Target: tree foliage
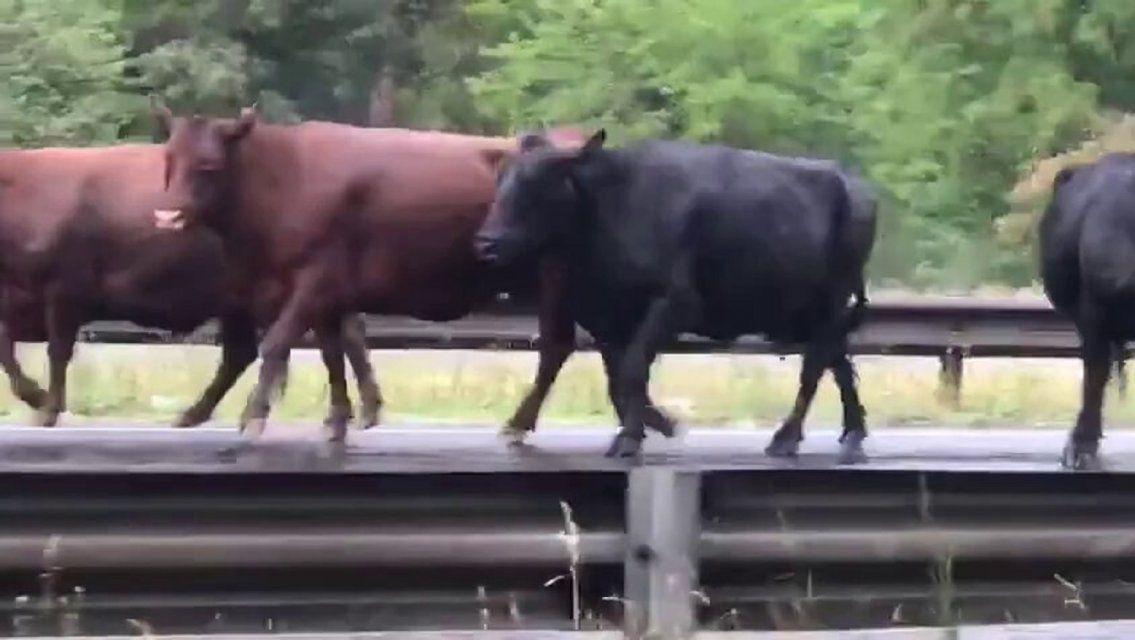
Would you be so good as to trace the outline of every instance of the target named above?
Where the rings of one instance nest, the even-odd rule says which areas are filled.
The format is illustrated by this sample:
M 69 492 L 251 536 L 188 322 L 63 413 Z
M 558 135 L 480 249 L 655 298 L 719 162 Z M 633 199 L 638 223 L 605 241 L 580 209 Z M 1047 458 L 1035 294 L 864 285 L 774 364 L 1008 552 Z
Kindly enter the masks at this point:
M 145 95 L 158 92 L 177 108 L 223 114 L 256 100 L 271 120 L 315 118 L 357 123 L 502 133 L 548 124 L 606 125 L 618 142 L 655 135 L 839 159 L 876 183 L 887 205 L 873 275 L 917 284 L 965 286 L 991 279 L 1022 285 L 1036 272 L 1024 250 L 1044 190 L 1013 188 L 1024 175 L 1088 153 L 1085 140 L 1111 140 L 1117 112 L 1135 111 L 1135 5 L 1128 0 L 756 0 L 147 0 L 0 0 L 0 133 L 11 145 L 92 144 L 143 136 L 150 131 Z

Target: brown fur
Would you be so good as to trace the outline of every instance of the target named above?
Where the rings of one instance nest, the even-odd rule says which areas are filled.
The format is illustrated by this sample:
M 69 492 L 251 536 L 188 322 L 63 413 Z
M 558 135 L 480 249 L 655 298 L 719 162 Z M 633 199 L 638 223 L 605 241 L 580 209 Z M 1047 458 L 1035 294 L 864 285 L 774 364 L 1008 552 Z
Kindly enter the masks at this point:
M 214 317 L 222 319 L 223 359 L 213 381 L 200 398 L 177 422 L 186 426 L 206 421 L 219 401 L 256 356 L 255 302 L 227 262 L 219 236 L 204 228 L 168 230 L 155 227 L 154 210 L 169 207 L 169 197 L 162 188 L 163 152 L 159 145 L 127 145 L 107 148 L 18 150 L 0 152 L 0 275 L 3 279 L 3 321 L 0 325 L 0 362 L 18 396 L 41 411 L 41 423 L 53 424 L 64 407 L 66 370 L 80 325 L 92 320 L 124 320 L 186 333 Z M 50 384 L 46 394 L 23 373 L 14 357 L 13 341 L 48 341 Z M 364 402 L 378 403 L 378 392 L 368 365 L 356 369 Z M 350 319 L 350 349 L 366 357 L 356 319 Z M 344 356 L 332 347 L 329 359 L 337 355 L 341 370 Z M 344 413 L 341 405 L 332 407 L 333 416 Z M 353 352 L 352 364 L 360 358 Z
M 493 200 L 497 167 L 519 148 L 516 140 L 396 129 L 365 129 L 317 121 L 289 127 L 257 123 L 252 112 L 237 120 L 177 118 L 158 112 L 171 135 L 166 147 L 170 196 L 192 224 L 203 223 L 223 235 L 227 254 L 255 286 L 274 289 L 260 311 L 275 318 L 261 343 L 263 360 L 260 377 L 241 422 L 258 431 L 268 416 L 270 394 L 292 347 L 311 326 L 332 334 L 341 315 L 355 312 L 407 315 L 430 320 L 449 320 L 462 317 L 490 299 L 497 284 L 475 254 L 472 241 Z M 542 403 L 559 370 L 575 345 L 575 325 L 563 304 L 561 265 L 548 261 L 540 268 L 540 363 L 534 387 L 508 424 L 515 435 L 533 429 Z

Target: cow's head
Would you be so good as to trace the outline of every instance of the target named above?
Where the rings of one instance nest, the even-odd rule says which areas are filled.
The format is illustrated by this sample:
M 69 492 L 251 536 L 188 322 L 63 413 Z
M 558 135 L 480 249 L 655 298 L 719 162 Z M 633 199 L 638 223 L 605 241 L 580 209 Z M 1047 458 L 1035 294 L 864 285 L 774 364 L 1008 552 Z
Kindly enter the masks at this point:
M 220 222 L 217 218 L 235 179 L 235 148 L 253 129 L 257 120 L 256 106 L 245 108 L 237 119 L 219 119 L 199 116 L 177 117 L 163 104 L 153 98 L 152 109 L 159 125 L 168 137 L 165 144 L 163 177 L 165 189 L 176 208 L 155 213 L 157 226 L 180 226 L 199 222 L 208 224 Z
M 583 144 L 568 149 L 556 144 L 545 135 L 531 134 L 521 138 L 519 154 L 501 173 L 494 203 L 476 238 L 476 250 L 482 260 L 495 266 L 505 267 L 565 241 L 571 236 L 580 206 L 580 170 L 601 150 L 607 134 L 601 129 Z

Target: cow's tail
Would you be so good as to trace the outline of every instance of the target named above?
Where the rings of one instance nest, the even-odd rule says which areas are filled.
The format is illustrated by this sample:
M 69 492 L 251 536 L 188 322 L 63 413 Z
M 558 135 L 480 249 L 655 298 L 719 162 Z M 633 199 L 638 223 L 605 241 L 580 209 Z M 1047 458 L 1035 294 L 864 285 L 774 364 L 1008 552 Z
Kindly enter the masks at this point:
M 1127 354 L 1125 341 L 1120 340 L 1112 345 L 1112 357 L 1114 365 L 1114 373 L 1117 383 L 1118 390 L 1121 396 L 1125 396 L 1127 383 L 1125 368 Z
M 856 330 L 862 323 L 866 314 L 868 302 L 865 290 L 865 279 L 862 272 L 863 266 L 857 263 L 853 237 L 849 237 L 851 231 L 851 220 L 855 203 L 850 192 L 851 187 L 846 176 L 839 172 L 839 187 L 833 208 L 828 250 L 835 268 L 832 280 L 837 282 L 848 274 L 854 274 L 852 295 L 853 301 L 852 305 L 846 308 L 841 327 L 845 334 Z
M 853 295 L 854 300 L 845 317 L 845 331 L 852 332 L 858 329 L 862 324 L 866 316 L 868 304 L 868 300 L 865 291 L 864 279 L 860 278 Z

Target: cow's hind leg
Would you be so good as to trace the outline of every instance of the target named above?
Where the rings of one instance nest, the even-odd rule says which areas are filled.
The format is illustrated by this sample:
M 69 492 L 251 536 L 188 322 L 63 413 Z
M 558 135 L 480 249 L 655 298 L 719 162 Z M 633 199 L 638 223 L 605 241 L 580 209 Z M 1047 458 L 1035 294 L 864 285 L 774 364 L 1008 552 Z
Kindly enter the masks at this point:
M 803 355 L 798 392 L 792 409 L 765 449 L 766 454 L 775 457 L 794 457 L 798 452 L 799 444 L 803 439 L 802 425 L 817 389 L 818 383 L 828 366 L 831 357 L 829 348 L 825 344 L 813 342 L 807 345 Z
M 0 366 L 8 377 L 11 390 L 14 395 L 30 407 L 37 410 L 42 408 L 46 400 L 46 392 L 33 380 L 26 375 L 18 361 L 15 354 L 15 343 L 11 336 L 11 333 L 6 323 L 0 321 Z
M 1082 406 L 1075 426 L 1064 449 L 1062 460 L 1064 466 L 1072 469 L 1085 470 L 1097 469 L 1099 465 L 1098 453 L 1100 440 L 1102 436 L 1102 409 L 1105 390 L 1112 362 L 1111 346 L 1098 328 L 1087 323 L 1082 323 L 1082 351 L 1083 369 L 1082 392 Z
M 321 356 L 327 370 L 330 390 L 330 401 L 329 412 L 323 424 L 328 430 L 328 440 L 332 442 L 341 442 L 345 440 L 348 425 L 352 418 L 352 405 L 348 394 L 344 358 L 344 338 L 342 330 L 343 322 L 340 317 L 320 322 L 315 331 L 320 347 Z
M 186 409 L 174 423 L 176 427 L 191 427 L 199 425 L 210 419 L 217 405 L 232 387 L 247 368 L 257 359 L 257 337 L 254 319 L 244 314 L 227 314 L 221 320 L 222 358 L 213 379 L 196 402 Z
M 843 431 L 840 437 L 841 450 L 839 458 L 840 464 L 852 464 L 867 461 L 862 444 L 867 436 L 865 417 L 865 411 L 860 401 L 857 389 L 857 377 L 850 359 L 846 352 L 836 356 L 831 366 L 832 373 L 840 392 L 843 414 Z
M 344 317 L 342 324 L 343 350 L 355 374 L 360 402 L 360 427 L 365 430 L 379 424 L 383 399 L 367 350 L 364 320 L 360 314 L 353 314 Z
M 47 350 L 49 363 L 49 385 L 45 402 L 39 412 L 38 423 L 43 426 L 53 426 L 57 423 L 59 415 L 66 410 L 66 393 L 67 371 L 73 355 L 78 331 L 82 323 L 77 312 L 73 307 L 58 299 L 49 302 L 46 309 L 48 336 Z

